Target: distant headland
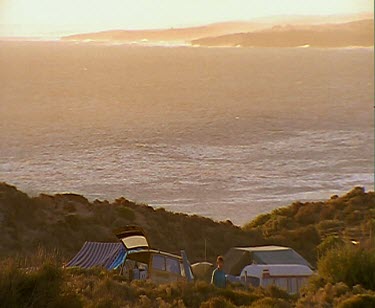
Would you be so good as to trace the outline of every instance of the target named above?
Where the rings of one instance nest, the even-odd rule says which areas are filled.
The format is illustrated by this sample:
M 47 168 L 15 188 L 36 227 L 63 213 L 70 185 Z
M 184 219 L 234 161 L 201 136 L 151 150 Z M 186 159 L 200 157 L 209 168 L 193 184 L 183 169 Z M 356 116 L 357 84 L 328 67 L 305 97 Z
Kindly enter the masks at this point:
M 168 44 L 182 44 L 194 46 L 219 47 L 317 47 L 321 48 L 358 47 L 370 47 L 374 45 L 374 23 L 373 16 L 360 16 L 350 17 L 306 17 L 277 17 L 244 22 L 228 22 L 218 23 L 196 27 L 181 28 L 135 30 L 112 30 L 92 33 L 76 34 L 62 37 L 61 40 L 65 41 L 111 43 L 139 44 L 143 45 Z

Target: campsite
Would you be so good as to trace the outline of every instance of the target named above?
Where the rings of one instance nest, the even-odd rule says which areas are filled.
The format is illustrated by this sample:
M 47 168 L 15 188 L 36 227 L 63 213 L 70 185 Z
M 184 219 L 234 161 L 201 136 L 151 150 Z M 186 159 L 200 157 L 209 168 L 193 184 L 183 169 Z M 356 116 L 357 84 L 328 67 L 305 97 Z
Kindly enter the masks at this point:
M 375 308 L 374 75 L 374 1 L 366 0 L 212 0 L 208 1 L 188 0 L 135 1 L 131 0 L 0 0 L 0 308 Z
M 108 270 L 118 270 L 119 274 L 125 276 L 129 282 L 133 280 L 149 280 L 157 284 L 170 283 L 178 281 L 192 282 L 201 279 L 209 283 L 214 265 L 207 262 L 198 262 L 195 266 L 198 276 L 194 277 L 194 271 L 186 255 L 185 251 L 181 249 L 181 255 L 165 252 L 151 247 L 144 231 L 140 226 L 129 225 L 114 232 L 121 243 L 85 242 L 80 251 L 64 266 L 69 269 L 76 267 L 86 269 L 98 267 Z M 308 279 L 313 273 L 310 264 L 291 248 L 278 246 L 258 246 L 254 247 L 232 247 L 225 255 L 225 265 L 224 270 L 227 275 L 227 281 L 257 287 L 277 286 L 292 294 L 298 293 L 301 288 L 306 284 Z M 198 265 L 206 267 L 203 274 L 199 275 Z
M 187 258 L 185 251 L 181 250 L 181 256 L 151 248 L 144 231 L 140 226 L 128 225 L 115 232 L 121 243 L 86 242 L 74 258 L 66 264 L 66 268 L 78 267 L 87 269 L 91 268 L 100 267 L 109 270 L 119 270 L 120 275 L 126 276 L 128 281 L 137 280 L 150 280 L 155 283 L 169 283 L 177 281 L 186 281 L 191 282 L 194 278 L 192 274 L 191 266 Z
M 63 195 L 30 197 L 13 186 L 0 184 L 0 211 L 3 227 L 3 235 L 1 239 L 2 269 L 0 273 L 0 301 L 7 307 L 22 307 L 32 302 L 32 307 L 43 307 L 52 302 L 55 306 L 84 307 L 230 307 L 238 306 L 251 307 L 314 307 L 320 305 L 335 307 L 343 303 L 373 303 L 375 296 L 374 274 L 375 262 L 371 224 L 375 199 L 375 193 L 356 188 L 341 197 L 335 196 L 324 202 L 295 203 L 258 217 L 242 228 L 237 227 L 227 222 L 216 222 L 202 217 L 177 214 L 159 210 L 121 198 L 112 203 L 102 201 L 93 203 L 79 195 Z M 181 274 L 183 267 L 181 250 L 185 248 L 187 259 L 191 265 L 194 281 L 190 282 L 175 276 L 160 272 L 169 282 L 151 281 L 140 261 L 131 260 L 132 276 L 126 275 L 126 267 L 120 268 L 126 252 L 125 245 L 134 246 L 135 254 L 141 256 L 146 250 L 150 260 L 153 253 L 162 258 L 162 270 L 166 269 L 167 257 L 177 261 Z M 236 280 L 225 289 L 217 289 L 208 283 L 217 254 L 222 254 L 226 260 L 227 271 L 232 273 Z M 133 231 L 134 239 L 123 237 L 125 225 L 138 226 Z M 275 262 L 293 260 L 294 264 L 263 264 Z M 45 221 L 43 228 L 38 228 L 39 218 Z M 221 241 L 217 241 L 217 234 L 224 234 Z M 15 250 L 21 251 L 22 255 L 16 258 Z M 202 276 L 198 278 L 197 267 L 202 271 Z M 288 228 L 283 227 L 284 220 L 288 220 Z M 285 277 L 286 271 L 295 277 Z M 145 226 L 140 234 L 139 226 Z M 354 238 L 359 245 L 351 243 Z M 55 219 L 45 220 L 47 216 Z M 205 237 L 207 245 L 205 252 Z

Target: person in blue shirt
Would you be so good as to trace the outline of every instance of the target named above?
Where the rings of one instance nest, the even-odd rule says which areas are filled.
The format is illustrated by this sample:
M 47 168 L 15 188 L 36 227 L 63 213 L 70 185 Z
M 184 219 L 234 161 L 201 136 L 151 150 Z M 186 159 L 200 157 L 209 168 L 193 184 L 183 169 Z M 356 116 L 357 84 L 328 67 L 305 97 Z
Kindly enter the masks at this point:
M 217 259 L 217 268 L 213 271 L 212 275 L 211 284 L 212 284 L 219 288 L 225 288 L 226 286 L 226 275 L 223 269 L 224 263 L 224 259 L 222 256 L 218 256 Z

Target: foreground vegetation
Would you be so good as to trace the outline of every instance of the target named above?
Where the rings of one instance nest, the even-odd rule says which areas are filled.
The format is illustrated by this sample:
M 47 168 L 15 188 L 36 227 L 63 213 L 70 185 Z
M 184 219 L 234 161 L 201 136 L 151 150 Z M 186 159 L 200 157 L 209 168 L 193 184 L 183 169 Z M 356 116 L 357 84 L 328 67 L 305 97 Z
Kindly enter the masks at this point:
M 0 239 L 0 307 L 200 307 L 342 307 L 375 307 L 375 251 L 374 247 L 375 205 L 375 194 L 357 187 L 342 197 L 334 196 L 324 202 L 296 202 L 289 206 L 277 209 L 268 214 L 262 215 L 241 228 L 233 225 L 229 222 L 215 222 L 207 218 L 167 212 L 163 209 L 156 209 L 121 198 L 112 203 L 101 201 L 90 202 L 82 196 L 71 194 L 50 196 L 46 194 L 31 198 L 14 187 L 3 183 L 0 187 L 0 224 L 2 232 Z M 203 260 L 205 238 L 208 244 L 208 260 L 212 262 L 217 254 L 224 254 L 230 247 L 238 245 L 247 246 L 267 244 L 286 245 L 294 248 L 317 268 L 317 272 L 298 296 L 292 296 L 274 287 L 268 289 L 243 287 L 233 285 L 224 290 L 217 289 L 202 281 L 198 281 L 193 284 L 179 283 L 157 286 L 149 282 L 126 282 L 118 273 L 101 270 L 62 269 L 61 265 L 74 255 L 85 241 L 117 241 L 111 230 L 129 223 L 141 224 L 148 232 L 152 246 L 176 253 L 184 247 L 192 262 Z
M 13 263 L 3 263 L 3 269 L 0 273 L 0 306 L 9 307 L 106 307 L 216 307 L 215 303 L 220 303 L 221 307 L 230 307 L 243 305 L 248 306 L 254 304 L 254 307 L 265 301 L 279 303 L 284 307 L 291 307 L 291 297 L 284 292 L 275 288 L 271 288 L 266 290 L 260 289 L 247 290 L 240 287 L 225 289 L 218 289 L 204 282 L 188 283 L 175 283 L 157 286 L 147 281 L 134 281 L 130 283 L 126 282 L 122 276 L 98 269 L 89 270 L 73 269 L 65 271 L 53 264 L 46 264 L 34 272 L 25 272 Z
M 289 295 L 284 291 L 275 287 L 263 288 L 250 288 L 239 285 L 231 285 L 226 289 L 218 289 L 201 280 L 191 283 L 180 282 L 162 285 L 155 285 L 148 281 L 139 281 L 127 282 L 123 276 L 97 268 L 89 270 L 84 270 L 77 268 L 63 269 L 56 257 L 50 258 L 43 255 L 29 259 L 6 259 L 1 262 L 0 281 L 0 306 L 5 307 L 181 307 L 286 307 L 339 307 L 344 308 L 353 307 L 375 307 L 375 250 L 366 250 L 346 244 L 328 249 L 318 262 L 318 273 L 312 277 L 300 295 Z M 25 267 L 25 262 L 33 265 L 33 267 Z

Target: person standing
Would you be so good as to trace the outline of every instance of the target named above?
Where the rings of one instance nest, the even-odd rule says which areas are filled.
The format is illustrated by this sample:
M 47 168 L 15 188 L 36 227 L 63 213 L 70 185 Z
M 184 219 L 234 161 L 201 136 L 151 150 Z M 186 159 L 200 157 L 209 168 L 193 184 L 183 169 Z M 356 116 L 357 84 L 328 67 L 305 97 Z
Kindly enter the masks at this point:
M 218 256 L 217 259 L 217 268 L 213 271 L 211 280 L 211 284 L 212 284 L 219 288 L 225 288 L 226 286 L 226 275 L 223 269 L 224 263 L 224 259 L 222 256 Z

